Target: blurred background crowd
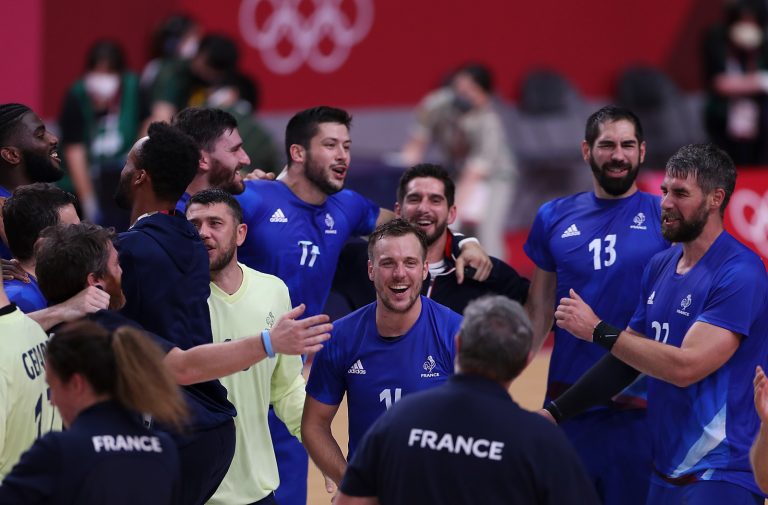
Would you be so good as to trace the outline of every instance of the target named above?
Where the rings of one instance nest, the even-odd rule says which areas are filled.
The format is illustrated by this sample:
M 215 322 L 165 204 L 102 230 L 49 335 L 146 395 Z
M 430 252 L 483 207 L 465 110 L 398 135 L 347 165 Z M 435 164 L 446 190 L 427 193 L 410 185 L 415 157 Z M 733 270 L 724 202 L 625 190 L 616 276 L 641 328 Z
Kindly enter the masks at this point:
M 646 127 L 648 175 L 683 144 L 712 141 L 724 148 L 741 168 L 768 165 L 768 4 L 765 0 L 651 1 L 643 6 L 622 6 L 607 0 L 592 1 L 590 6 L 518 5 L 498 0 L 480 0 L 472 6 L 448 3 L 375 2 L 371 0 L 328 1 L 226 0 L 214 3 L 177 0 L 137 1 L 135 5 L 79 0 L 64 6 L 45 0 L 36 0 L 24 5 L 4 6 L 3 37 L 13 43 L 16 65 L 0 88 L 0 102 L 23 101 L 39 111 L 58 137 L 68 175 L 61 184 L 78 196 L 81 213 L 91 221 L 124 229 L 128 220 L 113 203 L 112 193 L 129 149 L 151 121 L 168 119 L 186 106 L 220 107 L 236 116 L 251 165 L 242 169 L 280 172 L 285 160 L 281 146 L 284 123 L 298 108 L 325 103 L 353 111 L 353 163 L 348 185 L 388 208 L 396 181 L 404 168 L 420 161 L 440 161 L 458 181 L 459 228 L 479 237 L 490 254 L 509 259 L 518 229 L 524 237 L 539 205 L 550 198 L 590 188 L 591 178 L 579 148 L 585 118 L 601 104 L 616 103 L 633 109 Z

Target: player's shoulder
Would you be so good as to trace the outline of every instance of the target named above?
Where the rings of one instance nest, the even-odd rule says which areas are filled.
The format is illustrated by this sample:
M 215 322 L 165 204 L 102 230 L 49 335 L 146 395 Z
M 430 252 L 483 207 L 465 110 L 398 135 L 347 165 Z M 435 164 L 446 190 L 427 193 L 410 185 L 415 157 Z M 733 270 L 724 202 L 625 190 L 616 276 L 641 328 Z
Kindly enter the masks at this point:
M 352 208 L 370 205 L 371 201 L 356 191 L 349 189 L 342 189 L 342 190 L 329 196 L 326 202 L 326 207 L 335 207 L 341 210 L 346 211 L 350 210 L 350 206 Z
M 582 192 L 553 199 L 546 202 L 541 205 L 538 210 L 538 215 L 545 218 L 554 219 L 564 215 L 571 214 L 581 209 L 586 206 L 591 206 L 594 200 L 594 196 L 592 192 Z
M 437 321 L 456 326 L 460 325 L 464 317 L 448 307 L 441 304 L 431 299 L 421 295 L 422 306 L 424 311 Z
M 758 255 L 737 239 L 724 230 L 721 235 L 715 242 L 717 249 L 716 253 L 712 256 L 711 261 L 715 264 L 719 266 L 721 270 L 727 270 L 729 275 L 742 275 L 752 277 L 753 281 L 759 279 L 764 279 L 767 275 L 764 263 Z
M 340 318 L 334 322 L 334 331 L 351 328 L 355 328 L 360 326 L 369 324 L 371 320 L 375 321 L 376 301 L 374 301 Z
M 284 281 L 277 276 L 256 270 L 247 266 L 247 265 L 238 262 L 238 264 L 242 270 L 244 275 L 249 277 L 250 280 L 257 282 L 262 286 L 268 288 L 287 291 L 288 289 Z

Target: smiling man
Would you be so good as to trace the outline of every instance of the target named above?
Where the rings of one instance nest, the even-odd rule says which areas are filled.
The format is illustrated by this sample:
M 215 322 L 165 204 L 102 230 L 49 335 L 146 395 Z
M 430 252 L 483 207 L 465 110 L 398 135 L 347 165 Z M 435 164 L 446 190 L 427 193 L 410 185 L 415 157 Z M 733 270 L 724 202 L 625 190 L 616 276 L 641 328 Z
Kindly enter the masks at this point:
M 445 382 L 452 373 L 455 350 L 453 338 L 459 329 L 461 316 L 421 295 L 421 285 L 427 274 L 426 251 L 426 238 L 422 231 L 402 219 L 396 219 L 377 228 L 369 238 L 369 277 L 376 289 L 377 300 L 334 323 L 332 338 L 315 358 L 307 386 L 307 395 L 302 422 L 302 438 L 309 454 L 321 470 L 338 485 L 348 464 L 331 432 L 331 423 L 346 392 L 349 412 L 349 458 L 353 454 L 357 443 L 373 422 L 404 395 L 430 388 Z
M 239 133 L 237 120 L 230 114 L 219 109 L 190 107 L 183 110 L 174 117 L 172 124 L 194 139 L 199 146 L 201 155 L 197 173 L 177 205 L 177 211 L 185 212 L 187 202 L 191 195 L 208 188 L 218 188 L 235 195 L 242 193 L 245 188 L 240 170 L 250 165 L 250 160 L 243 148 L 243 141 Z
M 58 151 L 58 138 L 47 130 L 40 118 L 26 105 L 15 103 L 0 104 L 0 208 L 4 201 L 17 187 L 37 182 L 55 182 L 63 176 Z M 6 245 L 4 230 L 0 218 L 0 258 L 11 259 L 11 254 Z
M 659 229 L 660 215 L 659 197 L 638 191 L 635 180 L 646 150 L 641 123 L 635 114 L 624 108 L 608 106 L 593 113 L 587 120 L 582 148 L 583 159 L 592 169 L 594 191 L 581 193 L 547 202 L 539 209 L 524 249 L 535 265 L 526 307 L 534 327 L 534 350 L 538 349 L 552 328 L 555 300 L 566 296 L 572 287 L 609 320 L 625 326 L 632 315 L 643 269 L 654 254 L 668 247 Z M 645 470 L 651 464 L 645 410 L 645 388 L 642 382 L 604 405 L 562 424 L 564 431 L 577 450 L 603 502 L 607 505 L 638 505 L 644 503 L 648 482 Z M 605 354 L 604 350 L 572 338 L 565 329 L 556 328 L 548 375 L 546 399 L 550 401 L 572 384 Z M 631 462 L 632 466 L 618 468 L 616 460 Z
M 633 317 L 621 327 L 598 310 L 597 315 L 575 290 L 562 299 L 555 314 L 557 325 L 585 342 L 593 342 L 610 353 L 582 380 L 558 400 L 555 412 L 564 416 L 574 413 L 574 401 L 583 407 L 609 399 L 641 373 L 648 375 L 648 414 L 653 453 L 653 470 L 647 504 L 691 505 L 764 503 L 750 467 L 748 452 L 761 424 L 752 405 L 752 378 L 757 365 L 765 367 L 768 351 L 768 278 L 760 258 L 723 229 L 723 215 L 736 183 L 736 169 L 728 154 L 711 144 L 683 146 L 668 162 L 662 187 L 661 226 L 665 238 L 677 244 L 653 257 L 644 271 L 639 294 L 626 293 L 637 302 Z M 622 468 L 625 462 L 613 462 Z

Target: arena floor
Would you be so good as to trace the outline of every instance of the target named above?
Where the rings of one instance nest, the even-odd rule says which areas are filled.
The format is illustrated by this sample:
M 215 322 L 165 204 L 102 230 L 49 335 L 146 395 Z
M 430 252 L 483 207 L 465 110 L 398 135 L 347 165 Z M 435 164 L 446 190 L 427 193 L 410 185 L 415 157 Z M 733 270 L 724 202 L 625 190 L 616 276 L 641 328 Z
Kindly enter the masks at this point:
M 533 410 L 541 406 L 545 391 L 547 371 L 550 356 L 549 349 L 541 351 L 516 381 L 514 381 L 510 390 L 513 397 L 522 407 Z M 322 475 L 314 464 L 310 461 L 309 467 L 308 490 L 308 505 L 330 505 L 331 496 L 326 492 Z M 346 454 L 347 438 L 347 410 L 345 401 L 341 406 L 332 426 L 332 430 L 342 449 Z

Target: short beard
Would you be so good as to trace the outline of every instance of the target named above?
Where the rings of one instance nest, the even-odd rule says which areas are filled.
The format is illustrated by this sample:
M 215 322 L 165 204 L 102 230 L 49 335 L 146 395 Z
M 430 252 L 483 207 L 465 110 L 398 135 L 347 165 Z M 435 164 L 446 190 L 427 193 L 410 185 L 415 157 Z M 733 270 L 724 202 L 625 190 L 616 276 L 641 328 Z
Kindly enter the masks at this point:
M 443 236 L 447 228 L 447 223 L 440 224 L 442 225 L 437 225 L 434 233 L 427 236 L 427 246 L 431 246 L 438 240 Z
M 680 221 L 676 230 L 666 229 L 663 223 L 667 213 L 662 212 L 662 234 L 665 239 L 671 242 L 678 243 L 684 243 L 691 242 L 700 236 L 704 228 L 708 221 L 708 212 L 706 206 L 706 201 L 704 201 L 697 211 L 693 218 L 689 221 Z
M 339 192 L 343 188 L 343 184 L 341 187 L 337 187 L 331 184 L 324 176 L 324 172 L 323 168 L 316 164 L 307 150 L 304 171 L 306 178 L 325 194 L 329 196 Z
M 226 179 L 221 178 L 217 180 L 215 176 L 211 181 L 211 185 L 233 195 L 238 195 L 244 192 L 245 186 L 241 178 L 239 185 L 232 176 L 233 172 L 222 168 L 221 164 L 215 160 L 212 162 L 216 165 L 211 169 L 217 174 L 226 174 Z M 243 166 L 239 163 L 235 170 L 239 172 Z
M 124 183 L 122 176 L 118 182 L 117 188 L 115 189 L 114 200 L 116 204 L 120 209 L 127 210 L 132 210 L 132 204 L 131 199 L 129 193 L 129 184 L 131 182 L 127 179 Z
M 405 308 L 400 308 L 396 307 L 392 304 L 389 301 L 386 297 L 381 296 L 379 298 L 382 304 L 390 311 L 394 313 L 402 314 L 406 313 L 413 307 L 420 296 L 420 293 L 418 293 Z
M 236 246 L 233 242 L 228 249 L 222 252 L 222 254 L 216 259 L 211 261 L 210 266 L 210 272 L 218 272 L 222 270 L 230 264 L 234 257 L 236 249 Z
M 589 163 L 593 173 L 597 179 L 599 185 L 605 192 L 612 196 L 621 196 L 628 192 L 636 180 L 639 170 L 639 166 L 632 167 L 630 163 L 617 163 L 611 162 L 606 164 L 602 167 L 598 166 L 590 151 Z M 620 179 L 612 178 L 607 175 L 607 169 L 615 167 L 628 168 L 628 172 L 626 176 Z
M 27 175 L 32 182 L 41 182 L 46 183 L 55 182 L 61 179 L 63 175 L 63 171 L 59 168 L 57 168 L 49 156 L 45 156 L 32 152 L 24 152 L 24 158 Z

